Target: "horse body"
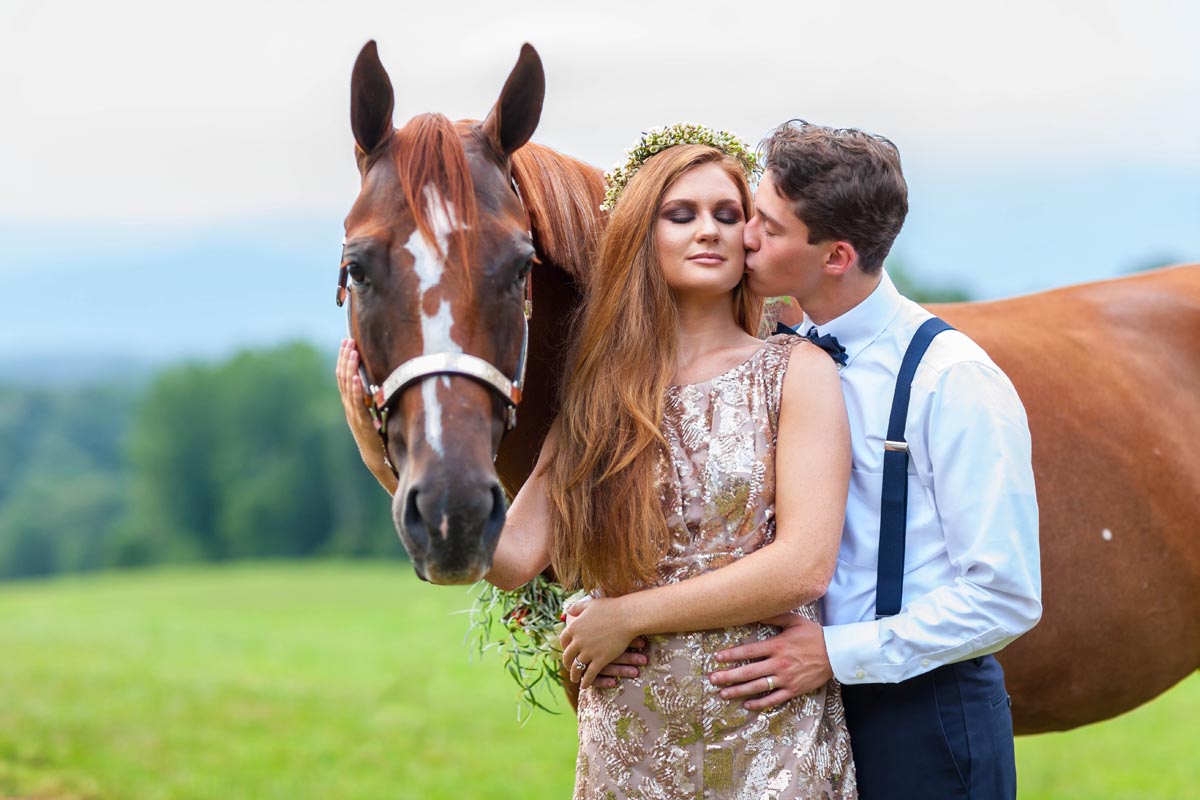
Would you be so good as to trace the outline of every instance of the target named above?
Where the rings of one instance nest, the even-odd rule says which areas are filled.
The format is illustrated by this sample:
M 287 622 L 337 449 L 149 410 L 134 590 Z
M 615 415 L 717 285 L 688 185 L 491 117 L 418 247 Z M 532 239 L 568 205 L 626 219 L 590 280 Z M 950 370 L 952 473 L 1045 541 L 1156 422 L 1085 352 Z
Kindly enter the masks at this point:
M 1013 699 L 1014 727 L 1019 734 L 1066 729 L 1111 717 L 1146 702 L 1197 668 L 1200 658 L 1200 322 L 1200 264 L 995 302 L 935 306 L 931 309 L 978 342 L 1011 378 L 1028 410 L 1040 507 L 1044 611 L 1040 625 L 1000 653 Z M 351 107 L 364 188 L 347 221 L 347 250 L 366 281 L 357 287 L 351 323 L 365 363 L 376 380 L 429 346 L 425 332 L 440 304 L 450 303 L 455 324 L 445 330 L 450 345 L 511 370 L 517 351 L 521 247 L 529 239 L 537 254 L 520 424 L 503 439 L 503 405 L 487 388 L 460 376 L 427 376 L 398 396 L 385 432 L 401 484 L 394 503 L 395 524 L 420 574 L 438 583 L 471 580 L 486 571 L 503 517 L 503 502 L 491 502 L 493 475 L 513 494 L 529 475 L 555 411 L 571 316 L 580 303 L 588 258 L 601 234 L 599 170 L 544 147 L 525 143 L 538 121 L 543 85 L 540 61 L 527 45 L 487 120 L 454 124 L 458 145 L 425 150 L 426 160 L 453 152 L 473 175 L 478 241 L 454 278 L 416 290 L 414 248 L 421 215 L 433 223 L 446 217 L 394 199 L 402 191 L 405 138 L 391 127 L 392 88 L 370 42 L 356 64 Z M 450 195 L 454 176 L 443 166 L 431 189 Z M 442 417 L 431 422 L 430 401 L 437 401 Z M 431 448 L 428 434 L 436 429 L 438 448 Z
M 1040 625 L 999 653 L 1013 699 L 1014 724 L 1019 734 L 1066 729 L 1118 715 L 1156 696 L 1200 666 L 1200 382 L 1200 265 L 1191 265 L 999 301 L 929 307 L 980 344 L 1013 381 L 1029 415 L 1040 516 L 1044 612 Z

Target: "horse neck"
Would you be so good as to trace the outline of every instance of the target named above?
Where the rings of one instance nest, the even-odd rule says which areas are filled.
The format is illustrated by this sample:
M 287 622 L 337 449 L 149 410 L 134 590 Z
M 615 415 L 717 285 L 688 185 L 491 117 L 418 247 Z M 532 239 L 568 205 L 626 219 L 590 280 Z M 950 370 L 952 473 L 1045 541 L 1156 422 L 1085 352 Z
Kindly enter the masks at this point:
M 545 146 L 529 143 L 513 154 L 513 173 L 530 218 L 540 258 L 555 265 L 577 280 L 585 276 L 603 230 L 604 218 L 599 209 L 603 196 L 602 173 L 596 168 Z
M 602 173 L 596 168 L 544 146 L 528 143 L 513 155 L 513 174 L 530 219 L 540 262 L 533 270 L 533 316 L 530 322 L 529 358 L 518 426 L 503 440 L 496 461 L 497 474 L 508 492 L 515 493 L 531 473 L 546 433 L 557 412 L 557 394 L 569 345 L 570 322 L 583 297 L 580 286 L 603 229 L 604 218 L 598 208 L 603 196 Z

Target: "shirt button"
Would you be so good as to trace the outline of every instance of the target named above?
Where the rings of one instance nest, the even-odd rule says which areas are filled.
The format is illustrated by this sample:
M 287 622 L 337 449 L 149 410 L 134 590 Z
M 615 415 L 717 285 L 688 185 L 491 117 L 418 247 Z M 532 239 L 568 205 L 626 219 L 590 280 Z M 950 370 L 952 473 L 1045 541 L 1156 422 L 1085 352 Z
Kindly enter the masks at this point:
M 855 673 L 855 677 L 858 679 L 863 679 L 865 676 L 865 671 L 859 668 Z
M 924 659 L 920 662 L 922 667 L 927 667 L 930 665 L 930 661 L 928 659 Z

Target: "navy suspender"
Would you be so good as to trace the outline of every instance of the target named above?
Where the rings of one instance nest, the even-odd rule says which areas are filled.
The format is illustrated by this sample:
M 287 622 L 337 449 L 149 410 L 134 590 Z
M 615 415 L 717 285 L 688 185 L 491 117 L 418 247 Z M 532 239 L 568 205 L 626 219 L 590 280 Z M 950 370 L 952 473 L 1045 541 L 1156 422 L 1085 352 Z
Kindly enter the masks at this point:
M 876 606 L 876 619 L 900 613 L 902 599 L 906 529 L 908 447 L 904 436 L 912 383 L 916 369 L 934 337 L 953 327 L 935 316 L 921 325 L 908 346 L 898 374 L 885 444 L 882 484 Z

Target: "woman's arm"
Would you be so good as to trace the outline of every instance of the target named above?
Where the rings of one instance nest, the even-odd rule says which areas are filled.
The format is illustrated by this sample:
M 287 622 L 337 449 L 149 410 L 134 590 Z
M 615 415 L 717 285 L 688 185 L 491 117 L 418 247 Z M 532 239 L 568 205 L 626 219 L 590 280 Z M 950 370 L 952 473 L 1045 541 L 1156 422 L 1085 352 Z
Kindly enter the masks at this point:
M 503 590 L 516 589 L 534 578 L 550 564 L 550 534 L 549 501 L 547 490 L 547 471 L 557 446 L 559 426 L 557 418 L 546 436 L 533 472 L 523 485 L 507 511 L 505 526 L 498 541 L 491 569 L 484 579 Z
M 491 570 L 485 579 L 502 589 L 514 589 L 529 581 L 549 565 L 549 519 L 546 489 L 546 470 L 557 440 L 558 425 L 556 420 L 547 436 L 533 474 L 528 479 L 507 511 L 506 523 L 498 542 Z M 382 444 L 366 405 L 358 368 L 358 355 L 353 339 L 344 339 L 341 346 L 335 371 L 346 417 L 364 463 L 389 494 L 394 494 L 398 484 L 396 476 L 384 461 Z
M 685 581 L 617 597 L 592 600 L 570 619 L 562 637 L 565 664 L 575 665 L 573 678 L 583 672 L 581 686 L 588 687 L 603 666 L 624 650 L 635 635 L 710 629 L 748 623 L 788 612 L 823 595 L 833 574 L 842 530 L 851 464 L 849 430 L 839 376 L 826 354 L 815 348 L 799 345 L 793 350 L 784 383 L 776 451 L 776 540 L 729 565 Z M 585 671 L 579 670 L 577 662 L 589 665 Z

